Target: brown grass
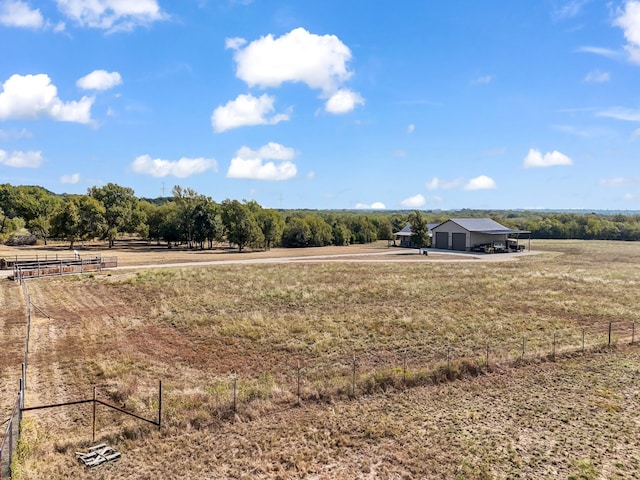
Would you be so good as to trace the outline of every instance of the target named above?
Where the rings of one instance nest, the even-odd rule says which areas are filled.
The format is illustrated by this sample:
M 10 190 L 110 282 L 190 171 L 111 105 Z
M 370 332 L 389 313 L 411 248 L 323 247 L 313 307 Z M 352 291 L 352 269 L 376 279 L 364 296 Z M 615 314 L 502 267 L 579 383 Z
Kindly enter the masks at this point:
M 549 352 L 554 331 L 560 341 L 578 348 L 582 327 L 595 342 L 602 344 L 609 321 L 637 320 L 639 245 L 628 243 L 586 242 L 535 242 L 535 247 L 551 253 L 509 262 L 442 263 L 437 261 L 368 263 L 343 262 L 187 267 L 42 280 L 28 283 L 33 301 L 51 316 L 34 318 L 29 376 L 29 405 L 89 398 L 94 384 L 102 398 L 149 417 L 155 416 L 157 379 L 165 383 L 165 426 L 159 434 L 151 426 L 99 409 L 99 435 L 125 451 L 122 461 L 90 473 L 101 478 L 195 478 L 513 478 L 565 477 L 594 471 L 607 478 L 628 478 L 638 467 L 636 422 L 632 414 L 639 397 L 632 375 L 640 370 L 640 359 L 634 347 L 545 363 L 530 352 L 522 368 L 438 386 L 439 375 L 451 375 L 446 366 L 447 345 L 456 377 L 472 378 L 480 371 L 488 342 L 492 361 L 518 358 L 523 335 L 529 351 Z M 90 427 L 89 406 L 29 414 L 19 478 L 81 478 L 86 474 L 73 460 L 73 451 L 86 446 Z M 24 318 L 19 291 L 9 282 L 1 289 L 9 304 L 17 304 L 15 315 Z M 297 362 L 302 366 L 303 408 L 294 408 Z M 237 370 L 239 410 L 235 423 L 230 408 L 233 372 Z M 357 360 L 357 397 L 350 400 L 353 352 Z M 407 372 L 403 372 L 403 349 L 407 349 Z M 404 374 L 412 388 L 402 393 Z

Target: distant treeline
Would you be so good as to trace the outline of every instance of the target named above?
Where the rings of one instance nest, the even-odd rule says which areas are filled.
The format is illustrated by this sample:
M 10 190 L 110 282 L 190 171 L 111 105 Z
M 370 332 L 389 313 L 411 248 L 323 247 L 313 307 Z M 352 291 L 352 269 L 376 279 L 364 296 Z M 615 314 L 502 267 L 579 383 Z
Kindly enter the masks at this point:
M 489 217 L 510 228 L 531 231 L 531 238 L 630 240 L 640 240 L 640 214 L 622 214 L 491 210 L 419 211 L 281 210 L 263 208 L 257 202 L 226 199 L 219 203 L 189 188 L 173 187 L 172 196 L 155 199 L 138 199 L 132 189 L 110 183 L 101 187 L 91 187 L 85 195 L 56 194 L 38 186 L 14 186 L 0 183 L 0 242 L 14 241 L 18 237 L 38 238 L 46 244 L 50 239 L 67 240 L 71 249 L 76 241 L 99 239 L 108 241 L 110 248 L 117 239 L 125 235 L 173 245 L 185 245 L 192 248 L 211 248 L 221 242 L 227 242 L 242 251 L 245 247 L 268 249 L 273 246 L 302 247 L 367 243 L 379 240 L 393 240 L 393 234 L 410 222 L 420 225 L 445 221 L 450 218 Z

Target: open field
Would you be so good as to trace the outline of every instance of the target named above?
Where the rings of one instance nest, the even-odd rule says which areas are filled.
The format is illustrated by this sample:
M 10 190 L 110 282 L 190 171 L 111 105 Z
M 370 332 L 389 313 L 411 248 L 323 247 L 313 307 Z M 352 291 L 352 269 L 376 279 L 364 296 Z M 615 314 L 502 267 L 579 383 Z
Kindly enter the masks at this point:
M 109 441 L 123 451 L 123 459 L 88 473 L 76 463 L 72 453 L 87 446 L 91 435 L 90 407 L 73 407 L 25 414 L 24 447 L 16 478 L 228 478 L 553 478 L 632 478 L 640 470 L 637 374 L 640 370 L 640 354 L 635 347 L 622 346 L 540 362 L 551 350 L 555 332 L 559 348 L 578 348 L 583 328 L 590 343 L 605 343 L 608 322 L 638 321 L 640 245 L 634 243 L 539 241 L 533 247 L 548 253 L 507 262 L 445 262 L 417 255 L 412 262 L 326 262 L 209 266 L 105 272 L 101 274 L 29 281 L 31 301 L 52 317 L 33 316 L 27 406 L 90 398 L 94 384 L 103 398 L 151 419 L 157 412 L 157 380 L 165 386 L 162 430 L 100 410 L 97 439 Z M 8 281 L 2 284 L 2 300 L 16 326 L 2 336 L 2 354 L 0 408 L 9 409 L 19 372 L 23 343 L 24 304 L 19 287 Z M 419 372 L 441 368 L 448 355 L 463 380 L 443 384 Z M 238 373 L 238 411 L 235 417 L 231 410 L 233 371 Z M 301 366 L 303 407 L 295 407 L 297 364 Z M 162 263 L 189 262 L 179 255 L 196 253 L 167 251 Z M 470 378 L 481 370 L 488 345 L 493 366 L 486 375 Z M 527 350 L 524 366 L 510 367 L 519 356 L 524 336 Z M 358 360 L 355 399 L 351 388 L 353 355 Z M 114 251 L 124 265 L 133 252 Z M 467 357 L 468 376 L 456 359 Z

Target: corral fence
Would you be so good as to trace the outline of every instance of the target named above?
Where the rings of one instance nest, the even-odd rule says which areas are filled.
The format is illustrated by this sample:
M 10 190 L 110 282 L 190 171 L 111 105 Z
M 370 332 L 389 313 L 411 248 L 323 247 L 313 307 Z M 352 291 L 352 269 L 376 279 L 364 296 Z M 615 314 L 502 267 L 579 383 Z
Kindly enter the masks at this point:
M 90 257 L 74 257 L 64 258 L 52 258 L 10 259 L 13 270 L 13 279 L 21 283 L 25 280 L 44 277 L 98 272 L 105 268 L 114 268 L 118 266 L 117 257 L 104 257 L 100 256 Z

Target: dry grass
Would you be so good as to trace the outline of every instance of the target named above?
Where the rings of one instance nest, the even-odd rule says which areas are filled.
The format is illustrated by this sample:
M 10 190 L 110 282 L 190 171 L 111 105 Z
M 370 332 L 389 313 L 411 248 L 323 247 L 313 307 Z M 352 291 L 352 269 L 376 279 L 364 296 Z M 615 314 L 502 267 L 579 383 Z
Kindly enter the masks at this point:
M 635 266 L 640 258 L 640 245 L 628 243 L 584 242 L 534 242 L 535 247 L 551 253 L 509 262 L 442 263 L 437 261 L 369 263 L 343 262 L 188 267 L 50 279 L 28 283 L 33 301 L 53 318 L 34 318 L 27 404 L 32 405 L 90 398 L 94 383 L 101 397 L 148 417 L 155 416 L 157 379 L 165 384 L 165 427 L 161 431 L 100 409 L 98 434 L 126 451 L 123 459 L 90 474 L 96 478 L 190 478 L 511 478 L 539 478 L 596 473 L 607 478 L 629 478 L 638 468 L 636 419 L 632 415 L 638 399 L 633 377 L 640 369 L 636 347 L 544 364 L 530 356 L 531 366 L 470 380 L 400 392 L 402 385 L 402 349 L 408 348 L 408 383 L 415 385 L 434 383 L 449 346 L 451 357 L 470 357 L 471 363 L 453 363 L 451 369 L 476 374 L 489 341 L 492 356 L 516 358 L 524 335 L 528 350 L 550 351 L 553 334 L 576 347 L 582 327 L 601 344 L 609 321 L 637 321 L 638 277 Z M 82 478 L 86 473 L 74 462 L 72 452 L 86 445 L 91 432 L 89 406 L 29 414 L 19 478 Z M 7 284 L 1 289 L 9 305 L 17 301 L 16 316 L 24 317 L 19 290 Z M 233 370 L 238 372 L 239 411 L 235 423 L 230 411 Z M 304 408 L 294 408 L 297 362 L 302 365 Z M 358 398 L 349 400 L 353 352 L 357 355 Z M 387 388 L 386 396 L 374 393 Z

